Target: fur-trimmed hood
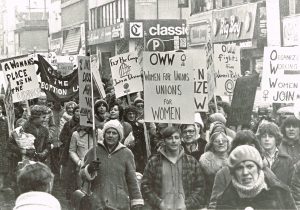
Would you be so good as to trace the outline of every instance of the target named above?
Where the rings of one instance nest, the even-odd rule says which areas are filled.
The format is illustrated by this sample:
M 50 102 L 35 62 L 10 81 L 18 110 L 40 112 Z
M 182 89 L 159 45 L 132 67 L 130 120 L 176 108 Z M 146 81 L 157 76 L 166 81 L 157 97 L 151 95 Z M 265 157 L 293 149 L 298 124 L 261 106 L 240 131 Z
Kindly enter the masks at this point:
M 228 156 L 226 157 L 220 157 L 218 156 L 214 153 L 210 151 L 207 151 L 201 156 L 199 161 L 202 168 L 207 175 L 215 175 L 222 167 L 227 166 L 228 162 Z

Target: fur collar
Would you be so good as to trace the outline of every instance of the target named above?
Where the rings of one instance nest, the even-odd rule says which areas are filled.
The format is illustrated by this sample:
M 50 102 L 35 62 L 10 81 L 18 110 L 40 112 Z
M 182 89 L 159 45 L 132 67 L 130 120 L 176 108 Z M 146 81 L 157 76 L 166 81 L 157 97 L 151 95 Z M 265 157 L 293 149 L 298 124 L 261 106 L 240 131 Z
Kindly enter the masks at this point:
M 227 158 L 217 156 L 217 155 L 210 151 L 207 151 L 201 156 L 199 162 L 200 160 L 200 165 L 201 165 L 206 174 L 211 175 L 215 175 L 220 169 L 228 164 L 228 157 L 225 157 Z

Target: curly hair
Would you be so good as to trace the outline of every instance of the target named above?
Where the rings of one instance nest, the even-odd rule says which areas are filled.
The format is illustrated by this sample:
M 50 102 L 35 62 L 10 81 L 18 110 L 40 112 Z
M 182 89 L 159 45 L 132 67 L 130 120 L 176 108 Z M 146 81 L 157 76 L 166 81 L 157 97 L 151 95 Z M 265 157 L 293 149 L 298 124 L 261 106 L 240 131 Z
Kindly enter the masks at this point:
M 267 122 L 262 122 L 259 126 L 256 135 L 258 138 L 260 140 L 264 134 L 269 134 L 275 137 L 276 142 L 276 146 L 278 146 L 281 142 L 283 137 L 278 126 L 273 122 L 269 122 L 265 121 Z
M 38 118 L 42 115 L 45 115 L 50 113 L 51 112 L 50 108 L 46 107 L 48 106 L 42 105 L 33 105 L 35 106 L 31 107 L 31 110 L 29 119 L 32 120 L 36 118 Z
M 123 109 L 122 105 L 118 104 L 120 103 L 114 102 L 110 104 L 109 111 L 110 112 L 114 106 L 117 106 L 119 111 L 119 120 L 121 121 L 123 118 L 124 109 Z

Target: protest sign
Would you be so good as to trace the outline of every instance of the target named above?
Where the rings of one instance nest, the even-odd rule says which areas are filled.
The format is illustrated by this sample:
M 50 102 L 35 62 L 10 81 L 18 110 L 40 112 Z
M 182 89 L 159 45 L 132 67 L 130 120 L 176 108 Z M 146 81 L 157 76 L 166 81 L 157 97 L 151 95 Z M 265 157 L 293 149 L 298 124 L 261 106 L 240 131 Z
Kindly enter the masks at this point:
M 208 86 L 207 77 L 208 75 L 206 61 L 206 53 L 204 49 L 193 49 L 189 50 L 188 51 L 188 55 L 192 58 L 193 62 L 194 80 L 194 98 L 195 110 L 204 112 L 208 111 Z
M 54 101 L 67 102 L 71 100 L 75 97 L 77 96 L 79 87 L 78 84 L 78 75 L 77 71 L 75 71 L 68 75 L 64 77 L 60 75 L 54 73 L 54 69 L 53 68 L 41 55 L 38 55 L 38 62 L 39 70 L 41 77 L 41 81 L 40 85 L 42 90 L 44 90 L 46 94 L 49 101 Z
M 101 77 L 99 70 L 99 60 L 97 56 L 98 55 L 92 55 L 90 59 L 91 63 L 91 69 L 92 75 L 98 90 L 101 96 L 101 98 L 105 98 L 106 96 L 106 95 L 103 85 Z
M 194 82 L 194 76 L 192 68 L 192 61 L 191 57 L 188 57 L 186 53 L 178 52 L 144 52 L 143 55 L 144 83 L 144 105 L 145 121 L 150 122 L 169 123 L 190 124 L 194 123 L 194 113 L 195 109 L 194 100 L 194 92 L 193 88 Z
M 91 77 L 90 58 L 87 56 L 78 56 L 78 69 L 79 89 L 79 97 L 80 117 L 80 125 L 85 126 L 92 127 L 93 125 L 93 117 L 92 113 L 93 105 L 92 92 L 91 81 Z
M 235 44 L 214 44 L 214 60 L 213 58 L 216 77 L 216 85 L 215 94 L 218 95 L 223 96 L 227 96 L 231 97 L 233 94 L 233 92 L 236 80 L 238 78 L 241 76 L 240 63 L 240 47 Z
M 208 101 L 209 101 L 213 98 L 216 84 L 215 79 L 215 72 L 213 62 L 213 49 L 211 41 L 210 40 L 206 43 L 205 47 L 206 65 L 207 74 L 208 88 Z
M 229 116 L 229 122 L 227 122 L 231 125 L 249 125 L 251 118 L 251 116 L 255 99 L 256 91 L 257 88 L 259 83 L 258 80 L 258 74 L 254 74 L 256 75 L 251 75 L 238 78 L 236 81 L 231 106 L 231 112 Z
M 14 57 L 0 61 L 5 77 L 6 84 L 10 83 L 12 93 L 13 101 L 14 103 L 39 97 L 41 92 L 39 86 L 35 69 L 34 64 L 34 59 L 27 55 L 25 56 Z
M 264 52 L 264 58 L 262 78 L 262 87 L 263 97 L 264 101 L 268 101 L 272 103 L 292 103 L 298 98 L 300 98 L 299 88 L 300 78 L 300 47 L 265 47 Z
M 15 118 L 14 107 L 12 93 L 10 82 L 9 82 L 5 93 L 4 104 L 6 112 L 6 114 L 8 121 L 9 134 L 11 134 L 14 129 L 14 124 Z
M 119 55 L 118 55 L 109 59 L 112 75 L 113 80 L 113 84 L 115 91 L 116 97 L 118 98 L 128 94 L 143 91 L 143 88 L 141 76 L 141 66 L 139 65 L 137 52 L 129 52 L 131 53 L 127 53 Z

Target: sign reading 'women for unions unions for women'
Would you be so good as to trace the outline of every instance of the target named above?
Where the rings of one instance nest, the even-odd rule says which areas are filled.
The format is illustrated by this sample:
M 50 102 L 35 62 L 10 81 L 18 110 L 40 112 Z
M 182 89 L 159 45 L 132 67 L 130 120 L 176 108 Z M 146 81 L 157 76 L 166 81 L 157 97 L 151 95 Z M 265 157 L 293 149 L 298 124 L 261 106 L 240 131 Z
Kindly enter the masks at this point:
M 262 80 L 262 86 L 263 100 L 268 102 L 275 103 L 291 103 L 295 102 L 295 100 L 300 98 L 299 88 L 300 86 L 300 47 L 266 47 L 264 50 L 264 58 Z
M 192 59 L 186 53 L 178 52 L 144 52 L 143 55 L 144 79 L 144 99 L 145 121 L 150 122 L 189 124 L 194 123 L 194 113 L 195 109 L 194 100 L 194 75 L 192 67 Z

